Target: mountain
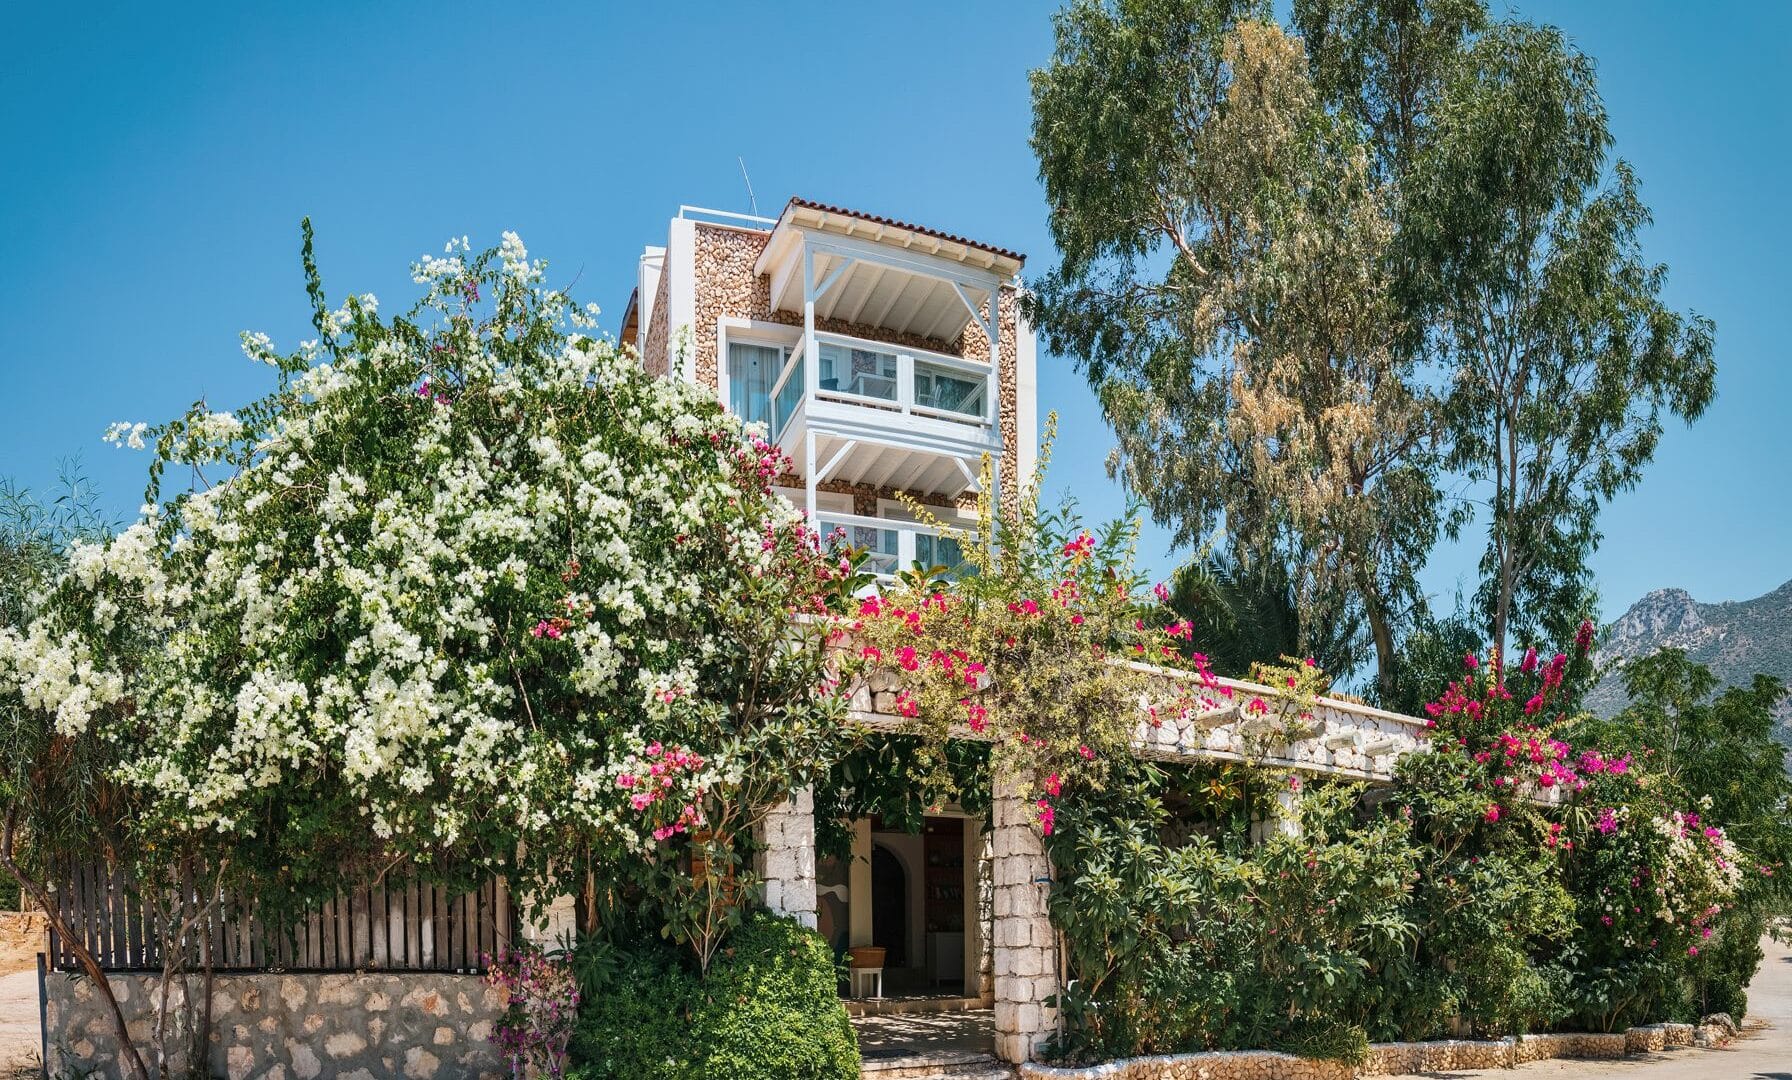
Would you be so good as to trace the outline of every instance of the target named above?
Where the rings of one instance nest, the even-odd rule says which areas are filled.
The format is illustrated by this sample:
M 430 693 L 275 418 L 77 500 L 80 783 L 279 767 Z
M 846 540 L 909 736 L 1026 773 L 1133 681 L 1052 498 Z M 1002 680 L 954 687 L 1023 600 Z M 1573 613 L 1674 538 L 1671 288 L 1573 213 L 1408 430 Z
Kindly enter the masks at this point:
M 1690 658 L 1709 667 L 1720 680 L 1720 687 L 1747 685 L 1758 672 L 1773 675 L 1792 685 L 1792 580 L 1756 599 L 1709 604 L 1697 602 L 1686 590 L 1675 588 L 1658 589 L 1645 595 L 1607 629 L 1596 659 L 1602 669 L 1615 661 L 1648 655 L 1662 647 L 1684 648 Z M 1620 675 L 1614 670 L 1607 672 L 1588 695 L 1587 706 L 1600 715 L 1611 715 L 1626 704 Z M 1783 699 L 1777 709 L 1781 725 L 1776 734 L 1782 743 L 1792 746 L 1792 699 Z

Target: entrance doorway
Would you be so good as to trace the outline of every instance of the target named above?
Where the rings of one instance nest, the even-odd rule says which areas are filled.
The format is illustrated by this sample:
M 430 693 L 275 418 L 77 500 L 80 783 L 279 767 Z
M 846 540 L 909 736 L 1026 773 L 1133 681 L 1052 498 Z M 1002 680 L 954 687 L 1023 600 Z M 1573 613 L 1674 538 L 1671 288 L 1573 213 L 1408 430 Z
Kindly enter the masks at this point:
M 872 944 L 886 949 L 885 971 L 907 967 L 908 911 L 908 887 L 907 874 L 898 858 L 882 844 L 874 844 L 871 859 L 872 927 Z

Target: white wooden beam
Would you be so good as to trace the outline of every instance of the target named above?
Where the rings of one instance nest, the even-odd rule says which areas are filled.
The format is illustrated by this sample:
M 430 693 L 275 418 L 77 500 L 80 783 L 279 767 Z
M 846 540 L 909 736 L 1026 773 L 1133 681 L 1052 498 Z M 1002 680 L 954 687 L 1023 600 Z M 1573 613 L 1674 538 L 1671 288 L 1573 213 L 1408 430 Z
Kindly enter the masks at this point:
M 813 294 L 815 299 L 819 299 L 844 277 L 845 273 L 858 261 L 855 257 L 842 256 L 840 261 L 815 288 Z
M 789 293 L 793 278 L 801 274 L 803 269 L 803 259 L 789 259 L 772 279 L 770 298 L 773 310 L 777 309 L 783 302 L 784 297 Z
M 816 437 L 812 429 L 805 432 L 805 459 L 804 463 L 805 483 L 805 502 L 808 527 L 816 528 L 817 498 L 817 479 L 815 469 Z
M 993 341 L 993 335 L 991 331 L 991 322 L 984 319 L 979 310 L 979 306 L 975 304 L 960 283 L 953 281 L 951 285 L 972 319 L 983 331 L 986 338 Z M 992 319 L 1000 319 L 996 313 L 997 303 L 997 291 L 992 289 L 990 295 L 990 306 L 992 310 Z M 996 360 L 993 354 L 991 358 L 992 363 Z
M 874 321 L 874 325 L 882 326 L 887 325 L 887 319 L 897 303 L 910 287 L 916 282 L 911 277 L 905 279 L 891 294 L 889 299 L 881 307 Z
M 849 440 L 837 450 L 820 469 L 815 479 L 817 483 L 826 480 L 858 444 L 856 440 Z
M 978 474 L 972 471 L 965 459 L 955 456 L 950 458 L 965 478 L 967 489 L 981 491 L 980 479 Z
M 868 264 L 867 274 L 872 275 L 866 285 L 862 296 L 846 319 L 849 323 L 858 323 L 861 314 L 878 286 L 888 272 L 887 268 L 874 264 Z
M 886 463 L 875 482 L 875 486 L 879 489 L 888 488 L 896 472 L 902 465 L 906 455 L 895 452 L 888 452 L 879 455 Z
M 803 312 L 805 363 L 805 397 L 812 399 L 819 386 L 819 344 L 816 337 L 814 275 L 814 254 L 812 249 L 805 243 L 802 258 Z M 812 470 L 813 460 L 808 463 Z M 811 488 L 811 505 L 813 500 Z

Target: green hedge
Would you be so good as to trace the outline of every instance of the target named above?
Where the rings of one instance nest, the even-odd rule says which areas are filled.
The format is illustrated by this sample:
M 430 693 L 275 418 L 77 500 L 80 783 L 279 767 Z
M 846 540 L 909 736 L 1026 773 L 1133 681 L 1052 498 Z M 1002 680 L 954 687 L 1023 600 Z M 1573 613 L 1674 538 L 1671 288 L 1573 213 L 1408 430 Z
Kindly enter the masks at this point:
M 577 1080 L 624 1077 L 646 1080 L 691 1080 L 723 1076 L 739 1080 L 856 1080 L 861 1069 L 856 1039 L 838 994 L 838 978 L 832 953 L 819 934 L 790 920 L 760 914 L 736 930 L 703 978 L 687 962 L 688 951 L 655 942 L 622 951 L 604 990 L 584 1003 L 572 1048 Z

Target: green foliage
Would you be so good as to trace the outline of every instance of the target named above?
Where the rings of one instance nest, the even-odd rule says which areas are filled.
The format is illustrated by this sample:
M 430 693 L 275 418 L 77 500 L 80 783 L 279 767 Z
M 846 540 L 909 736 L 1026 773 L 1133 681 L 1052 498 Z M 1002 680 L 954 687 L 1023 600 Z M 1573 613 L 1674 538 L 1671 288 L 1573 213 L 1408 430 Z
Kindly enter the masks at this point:
M 1623 675 L 1632 704 L 1608 721 L 1585 716 L 1576 726 L 1576 737 L 1619 749 L 1648 760 L 1659 777 L 1658 797 L 1699 806 L 1703 818 L 1720 824 L 1750 866 L 1723 922 L 1711 937 L 1696 939 L 1699 955 L 1684 967 L 1689 984 L 1682 992 L 1690 1012 L 1732 1011 L 1746 1006 L 1745 988 L 1761 961 L 1758 937 L 1792 912 L 1792 875 L 1786 872 L 1792 857 L 1792 781 L 1783 769 L 1781 748 L 1774 738 L 1775 709 L 1786 692 L 1778 680 L 1761 675 L 1752 685 L 1716 691 L 1716 676 L 1677 649 L 1665 649 L 1626 665 Z
M 624 1076 L 652 1080 L 696 1080 L 720 1076 L 750 1080 L 857 1080 L 860 1064 L 856 1040 L 838 994 L 838 974 L 831 951 L 819 935 L 790 920 L 760 914 L 742 924 L 703 977 L 693 969 L 685 955 L 655 944 L 638 944 L 621 951 L 619 960 L 587 986 L 573 1048 L 574 1076 L 589 1080 Z
M 1379 707 L 1409 715 L 1418 715 L 1440 687 L 1448 684 L 1460 672 L 1463 656 L 1481 653 L 1484 643 L 1483 634 L 1477 629 L 1473 617 L 1460 613 L 1442 617 L 1423 611 L 1416 614 L 1399 642 L 1399 657 L 1391 683 L 1376 688 L 1372 699 Z
M 1371 801 L 1352 784 L 1307 784 L 1245 768 L 1182 769 L 1140 764 L 1113 776 L 1107 788 L 1061 799 L 1048 847 L 1059 875 L 1050 910 L 1064 938 L 1073 979 L 1059 997 L 1068 1028 L 1056 1049 L 1065 1059 L 1084 1060 L 1217 1048 L 1270 1046 L 1349 1062 L 1370 1041 L 1438 1038 L 1460 1020 L 1484 1037 L 1560 1028 L 1605 1030 L 1746 1005 L 1745 987 L 1760 961 L 1759 936 L 1785 908 L 1779 860 L 1787 829 L 1787 783 L 1768 729 L 1777 693 L 1770 683 L 1713 696 L 1711 677 L 1671 653 L 1634 669 L 1634 708 L 1614 723 L 1566 716 L 1593 670 L 1583 633 L 1572 652 L 1549 659 L 1529 653 L 1512 664 L 1457 653 L 1447 687 L 1424 710 L 1435 719 L 1431 752 L 1404 757 L 1391 790 Z M 1299 835 L 1260 824 L 1289 811 L 1299 817 Z
M 1289 1046 L 1347 1061 L 1360 1060 L 1368 1035 L 1364 1026 L 1397 998 L 1389 975 L 1400 968 L 1413 931 L 1404 909 L 1422 857 L 1398 819 L 1356 812 L 1357 788 L 1347 784 L 1307 790 L 1299 799 L 1300 836 L 1276 830 L 1254 847 L 1243 832 L 1252 813 L 1270 815 L 1271 792 L 1258 787 L 1172 780 L 1175 770 L 1142 767 L 1106 796 L 1066 801 L 1049 847 L 1061 875 L 1050 910 L 1063 932 L 1075 980 L 1060 998 L 1069 1026 L 1059 1053 L 1076 1060 L 1208 1048 Z M 1191 797 L 1208 805 L 1192 817 L 1212 824 L 1187 830 Z
M 1446 414 L 1450 465 L 1483 492 L 1487 538 L 1478 600 L 1496 646 L 1504 649 L 1510 629 L 1560 639 L 1589 606 L 1591 554 L 1599 538 L 1596 519 L 1603 503 L 1637 483 L 1655 451 L 1665 414 L 1695 420 L 1714 393 L 1713 325 L 1701 316 L 1676 314 L 1661 301 L 1667 268 L 1644 260 L 1638 238 L 1651 222 L 1631 166 L 1607 161 L 1612 139 L 1590 59 L 1573 48 L 1556 28 L 1500 22 L 1477 37 L 1452 68 L 1433 113 L 1430 135 L 1410 170 L 1401 241 L 1413 302 L 1436 315 L 1435 342 L 1455 369 Z
M 1052 413 L 1033 476 L 1027 478 L 1013 512 L 999 513 L 989 493 L 996 489 L 985 458 L 977 526 L 959 537 L 969 573 L 947 586 L 927 576 L 905 577 L 859 604 L 852 632 L 851 672 L 865 691 L 885 698 L 884 708 L 905 719 L 904 733 L 920 737 L 903 751 L 920 806 L 940 804 L 956 795 L 964 779 L 954 775 L 952 741 L 968 734 L 989 742 L 988 770 L 995 783 L 1014 783 L 1034 804 L 1043 832 L 1051 833 L 1054 802 L 1064 791 L 1100 790 L 1111 769 L 1126 767 L 1141 705 L 1161 722 L 1215 708 L 1226 694 L 1202 656 L 1181 649 L 1193 628 L 1185 621 L 1171 620 L 1159 604 L 1168 591 L 1160 585 L 1147 597 L 1134 561 L 1140 522 L 1125 517 L 1093 531 L 1084 526 L 1073 505 L 1042 512 L 1039 500 L 1057 421 Z M 1319 672 L 1304 668 L 1292 685 L 1309 696 Z M 1268 694 L 1286 711 L 1302 707 L 1292 694 Z M 1259 713 L 1272 707 L 1258 698 Z
M 150 505 L 141 519 L 105 543 L 74 546 L 24 627 L 0 626 L 0 700 L 9 739 L 60 737 L 67 753 L 112 754 L 105 776 L 138 800 L 127 851 L 144 881 L 178 867 L 259 897 L 266 919 L 397 866 L 456 883 L 501 872 L 518 895 L 547 898 L 590 868 L 600 887 L 644 896 L 665 930 L 707 960 L 739 917 L 738 894 L 751 894 L 750 832 L 764 810 L 823 773 L 839 745 L 843 702 L 828 675 L 828 617 L 853 566 L 770 487 L 789 462 L 695 384 L 649 377 L 634 355 L 594 336 L 592 315 L 544 281 L 517 236 L 478 253 L 463 239 L 411 267 L 422 296 L 410 310 L 386 315 L 372 295 L 351 295 L 333 312 L 325 306 L 306 228 L 304 262 L 317 339 L 283 353 L 264 335 L 244 334 L 243 353 L 271 370 L 269 392 L 233 413 L 200 404 L 164 425 L 115 425 L 113 441 L 154 447 Z
M 1395 188 L 1351 111 L 1337 106 L 1337 64 L 1316 85 L 1301 42 L 1275 25 L 1270 5 L 1219 0 L 1075 1 L 1058 14 L 1054 58 L 1032 74 L 1035 147 L 1062 261 L 1034 284 L 1029 313 L 1052 349 L 1077 359 L 1119 440 L 1111 467 L 1186 544 L 1219 527 L 1244 563 L 1288 566 L 1303 629 L 1298 655 L 1355 618 L 1366 622 L 1382 678 L 1392 677 L 1395 630 L 1419 596 L 1415 573 L 1439 531 L 1434 396 L 1417 371 L 1417 324 L 1394 293 Z
M 104 850 L 118 841 L 130 814 L 129 801 L 109 774 L 117 759 L 115 748 L 58 738 L 51 718 L 0 688 L 0 812 L 16 825 L 14 858 L 28 879 L 54 887 L 53 868 L 71 857 Z M 102 542 L 113 528 L 98 507 L 97 493 L 76 464 L 64 464 L 56 488 L 42 497 L 0 477 L 0 636 L 26 633 L 62 574 L 72 545 Z M 11 875 L 0 870 L 0 910 L 36 905 Z
M 871 733 L 837 759 L 825 780 L 816 783 L 814 792 L 817 856 L 851 860 L 854 819 L 879 816 L 888 828 L 919 834 L 927 816 L 949 801 L 969 814 L 987 815 L 992 794 L 989 743 L 955 739 L 936 749 L 919 736 Z M 941 767 L 947 780 L 943 789 L 932 792 L 915 782 L 916 776 L 937 776 Z
M 1284 563 L 1266 560 L 1248 568 L 1232 557 L 1218 556 L 1179 568 L 1173 576 L 1167 608 L 1194 626 L 1187 648 L 1205 652 L 1215 672 L 1241 678 L 1257 664 L 1273 664 L 1287 656 L 1311 656 L 1325 672 L 1349 672 L 1357 666 L 1362 638 L 1361 621 L 1347 613 L 1336 622 L 1321 626 L 1302 619 L 1301 602 Z
M 1414 681 L 1397 687 L 1397 636 L 1423 608 L 1414 573 L 1443 529 L 1487 528 L 1476 618 L 1503 651 L 1510 638 L 1560 640 L 1594 603 L 1590 569 L 1602 505 L 1639 481 L 1669 415 L 1695 421 L 1713 397 L 1713 324 L 1662 303 L 1667 268 L 1644 259 L 1639 238 L 1651 219 L 1630 165 L 1610 158 L 1611 137 L 1591 62 L 1551 27 L 1491 18 L 1482 0 L 1296 0 L 1285 31 L 1273 24 L 1274 6 L 1248 0 L 1071 0 L 1057 16 L 1053 59 L 1033 74 L 1033 136 L 1061 261 L 1034 284 L 1028 310 L 1051 349 L 1076 359 L 1119 440 L 1110 467 L 1185 544 L 1219 528 L 1247 563 L 1288 567 L 1304 642 L 1361 617 L 1375 651 L 1379 699 L 1414 698 Z M 1451 473 L 1473 494 L 1450 515 L 1442 512 L 1439 476 Z

